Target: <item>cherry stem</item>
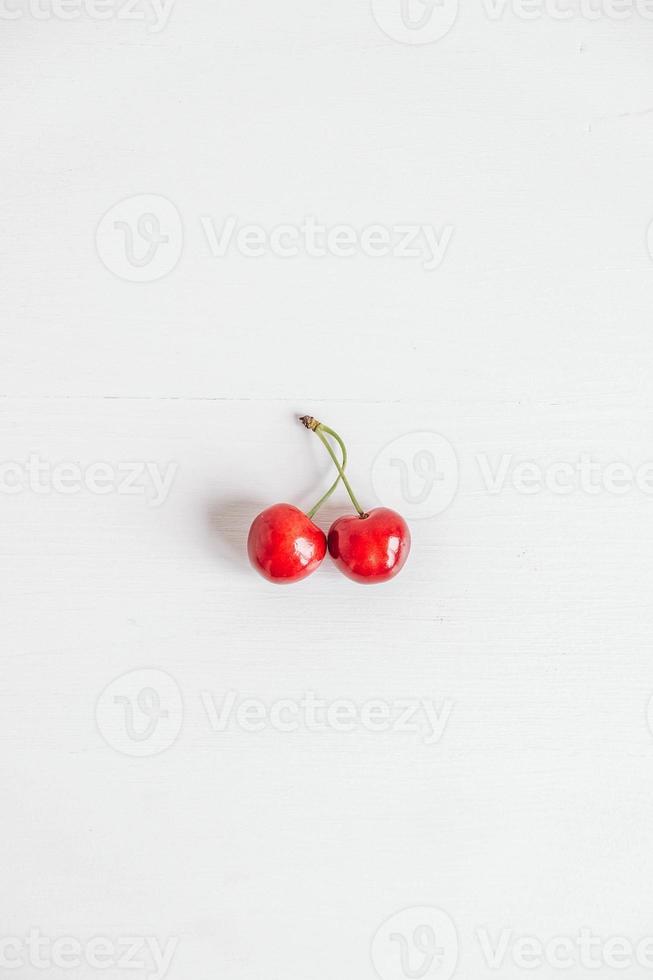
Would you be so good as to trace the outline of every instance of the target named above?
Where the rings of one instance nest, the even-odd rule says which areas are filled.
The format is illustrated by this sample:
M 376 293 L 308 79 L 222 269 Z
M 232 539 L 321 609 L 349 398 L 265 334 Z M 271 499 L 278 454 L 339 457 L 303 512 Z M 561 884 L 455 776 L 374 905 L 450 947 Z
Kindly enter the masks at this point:
M 340 464 L 334 451 L 330 443 L 326 437 L 325 433 L 337 441 L 343 452 L 344 461 L 346 462 L 346 449 L 343 440 L 334 430 L 313 418 L 308 416 L 305 416 L 300 419 L 304 425 L 315 433 L 324 445 L 328 452 L 338 471 L 339 477 L 326 496 L 330 496 L 337 485 L 338 480 L 342 480 L 354 506 L 360 517 L 363 518 L 367 516 L 358 502 L 344 471 L 344 464 Z
M 341 479 L 340 472 L 340 466 L 343 471 L 347 463 L 347 450 L 342 440 L 338 440 L 342 453 L 342 462 L 339 467 L 339 474 L 334 482 L 326 492 L 307 513 L 307 516 L 311 519 L 328 499 L 331 497 Z

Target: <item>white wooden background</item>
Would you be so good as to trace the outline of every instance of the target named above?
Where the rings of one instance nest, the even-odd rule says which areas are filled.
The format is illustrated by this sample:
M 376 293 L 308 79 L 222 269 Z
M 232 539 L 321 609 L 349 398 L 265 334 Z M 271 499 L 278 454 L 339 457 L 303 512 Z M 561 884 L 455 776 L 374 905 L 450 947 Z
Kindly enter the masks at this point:
M 26 937 L 38 930 L 49 977 L 162 977 L 144 946 L 134 971 L 107 950 L 129 936 L 175 944 L 169 980 L 402 980 L 528 976 L 519 937 L 600 936 L 594 971 L 575 955 L 570 973 L 546 958 L 536 976 L 612 977 L 617 937 L 636 945 L 653 935 L 653 739 L 646 720 L 653 684 L 651 629 L 653 402 L 651 387 L 653 265 L 646 238 L 653 215 L 653 23 L 639 8 L 559 19 L 548 8 L 531 20 L 518 7 L 463 3 L 449 33 L 431 43 L 405 44 L 379 26 L 399 4 L 345 0 L 325 4 L 178 0 L 158 32 L 150 6 L 102 8 L 108 19 L 7 0 L 2 19 L 0 442 L 3 830 L 0 840 L 2 966 L 21 979 L 42 976 Z M 247 527 L 258 509 L 282 499 L 309 506 L 330 477 L 328 459 L 294 417 L 312 412 L 342 432 L 349 445 L 351 478 L 365 502 L 391 501 L 411 519 L 414 553 L 400 578 L 384 588 L 359 588 L 328 566 L 295 588 L 274 589 L 251 572 L 243 556 Z M 440 267 L 427 272 L 420 258 L 213 255 L 201 222 L 299 226 L 308 215 L 329 226 L 425 224 L 451 234 Z M 345 698 L 359 711 L 355 730 L 279 731 L 268 718 L 256 733 L 231 715 L 224 732 L 213 728 L 206 698 L 300 703 L 309 693 L 330 703 Z M 58 466 L 175 468 L 163 503 L 110 482 L 108 492 L 63 492 Z M 447 723 L 434 741 L 425 729 L 372 731 L 359 714 L 376 699 L 432 704 Z M 519 463 L 576 465 L 585 456 L 600 467 L 600 491 L 525 492 Z M 150 282 L 158 267 L 128 263 L 125 228 L 147 210 L 160 217 L 171 271 Z M 452 466 L 434 482 L 415 468 L 439 434 L 457 457 L 459 490 L 446 510 L 437 501 L 456 484 Z M 619 461 L 640 475 L 622 494 L 611 481 Z M 621 975 L 650 977 L 642 946 Z M 506 946 L 500 963 L 483 953 L 483 930 Z M 94 936 L 107 939 L 103 971 L 88 949 Z M 503 462 L 506 480 L 493 494 L 485 475 Z M 323 515 L 324 526 L 347 505 L 340 491 Z M 26 475 L 29 456 L 43 465 L 38 485 Z

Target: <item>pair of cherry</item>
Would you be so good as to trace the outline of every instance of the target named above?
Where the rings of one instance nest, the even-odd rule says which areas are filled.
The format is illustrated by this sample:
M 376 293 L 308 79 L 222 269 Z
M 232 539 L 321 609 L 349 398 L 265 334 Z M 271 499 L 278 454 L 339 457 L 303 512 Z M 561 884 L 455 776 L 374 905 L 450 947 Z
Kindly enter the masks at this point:
M 247 545 L 249 557 L 253 567 L 264 577 L 275 584 L 290 584 L 307 577 L 320 566 L 328 550 L 337 567 L 350 579 L 365 584 L 376 584 L 393 578 L 404 565 L 410 551 L 410 532 L 404 519 L 392 509 L 380 507 L 365 513 L 358 503 L 344 471 L 347 461 L 347 452 L 343 441 L 336 432 L 310 416 L 304 416 L 299 420 L 318 436 L 328 451 L 338 471 L 336 481 L 310 511 L 305 513 L 292 504 L 280 503 L 267 508 L 255 518 L 250 528 Z M 329 498 L 341 480 L 348 492 L 357 513 L 344 515 L 335 520 L 327 535 L 312 520 L 318 510 Z M 338 460 L 328 437 L 334 439 L 342 452 L 342 461 Z

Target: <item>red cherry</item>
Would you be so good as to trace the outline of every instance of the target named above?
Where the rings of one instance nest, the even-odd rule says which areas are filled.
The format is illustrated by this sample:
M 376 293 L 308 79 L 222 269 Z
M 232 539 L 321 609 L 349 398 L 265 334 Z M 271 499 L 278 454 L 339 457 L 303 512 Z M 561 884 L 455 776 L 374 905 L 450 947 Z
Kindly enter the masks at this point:
M 367 515 L 347 515 L 337 519 L 331 527 L 328 536 L 329 551 L 338 568 L 349 578 L 363 584 L 374 584 L 390 580 L 401 570 L 409 554 L 411 541 L 409 528 L 404 519 L 393 510 L 383 507 L 372 509 Z
M 303 511 L 291 504 L 280 503 L 267 508 L 254 519 L 249 531 L 247 546 L 249 558 L 254 568 L 266 579 L 277 584 L 289 584 L 299 581 L 314 572 L 322 562 L 326 553 L 326 535 Z

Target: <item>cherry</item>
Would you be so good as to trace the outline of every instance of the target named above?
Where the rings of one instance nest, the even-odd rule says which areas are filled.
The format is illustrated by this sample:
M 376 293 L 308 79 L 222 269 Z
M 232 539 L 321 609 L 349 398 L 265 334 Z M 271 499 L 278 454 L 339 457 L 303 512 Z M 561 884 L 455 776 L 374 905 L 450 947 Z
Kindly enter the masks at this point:
M 292 504 L 280 503 L 267 508 L 254 519 L 249 531 L 247 546 L 250 563 L 267 580 L 276 584 L 290 584 L 306 578 L 318 568 L 326 555 L 327 543 L 325 534 L 312 520 L 314 515 L 335 490 L 341 478 L 339 474 L 332 485 L 306 514 Z M 343 443 L 341 464 L 333 455 L 339 470 L 347 465 L 347 454 Z
M 346 515 L 337 519 L 331 526 L 328 536 L 328 550 L 337 567 L 349 578 L 363 584 L 376 584 L 393 578 L 402 568 L 409 554 L 411 541 L 409 528 L 400 514 L 388 508 L 378 507 L 365 514 Z
M 332 524 L 328 536 L 329 552 L 337 567 L 352 580 L 365 584 L 381 583 L 392 578 L 402 569 L 409 555 L 411 543 L 410 531 L 403 517 L 389 508 L 379 507 L 365 513 L 358 503 L 344 471 L 347 455 L 342 439 L 329 427 L 309 416 L 305 416 L 300 419 L 304 425 L 318 436 L 328 451 L 349 494 L 357 514 L 340 517 Z M 343 465 L 340 464 L 326 435 L 330 435 L 340 446 L 343 456 Z M 327 494 L 332 494 L 338 481 Z
M 290 584 L 304 579 L 319 567 L 326 555 L 326 536 L 308 515 L 292 504 L 278 503 L 267 508 L 256 517 L 250 527 L 247 544 L 249 558 L 253 566 L 264 578 L 276 584 Z

